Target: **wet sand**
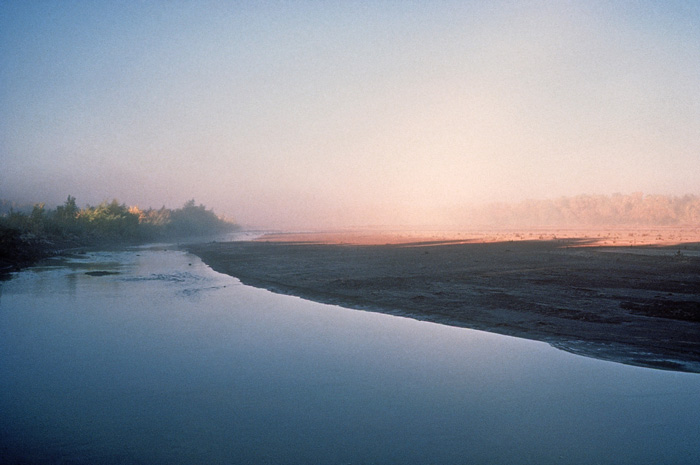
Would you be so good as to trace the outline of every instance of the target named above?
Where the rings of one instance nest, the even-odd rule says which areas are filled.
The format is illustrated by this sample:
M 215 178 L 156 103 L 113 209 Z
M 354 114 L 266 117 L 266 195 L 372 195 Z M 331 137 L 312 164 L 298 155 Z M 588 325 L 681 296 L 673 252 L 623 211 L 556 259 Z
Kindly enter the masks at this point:
M 337 237 L 281 235 L 252 242 L 215 243 L 192 245 L 186 247 L 215 270 L 236 277 L 246 284 L 316 301 L 543 341 L 561 349 L 587 356 L 634 365 L 681 371 L 700 372 L 700 242 L 670 246 L 604 246 L 596 238 L 575 238 L 540 240 L 503 240 L 479 241 L 473 238 L 416 237 L 375 245 L 386 238 L 341 240 Z

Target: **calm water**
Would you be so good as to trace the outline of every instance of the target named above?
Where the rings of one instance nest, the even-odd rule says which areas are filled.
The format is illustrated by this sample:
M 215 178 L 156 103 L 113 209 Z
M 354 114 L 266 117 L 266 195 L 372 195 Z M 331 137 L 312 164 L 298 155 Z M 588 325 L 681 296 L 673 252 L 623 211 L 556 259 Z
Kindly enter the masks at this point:
M 506 463 L 617 464 L 700 464 L 700 376 L 633 367 L 575 356 L 536 342 L 308 302 L 241 285 L 236 279 L 213 272 L 195 257 L 182 252 L 145 249 L 118 253 L 96 253 L 64 263 L 27 270 L 0 284 L 0 452 L 5 463 L 117 464 L 122 463 L 163 464 L 225 463 L 278 464 L 420 464 Z M 90 276 L 89 271 L 111 271 L 119 274 Z

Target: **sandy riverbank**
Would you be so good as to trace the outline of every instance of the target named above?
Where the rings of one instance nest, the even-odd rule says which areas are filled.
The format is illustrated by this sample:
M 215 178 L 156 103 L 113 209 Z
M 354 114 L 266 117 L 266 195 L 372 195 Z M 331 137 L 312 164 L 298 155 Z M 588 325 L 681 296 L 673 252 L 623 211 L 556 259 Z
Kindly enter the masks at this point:
M 577 240 L 580 246 L 609 246 L 613 247 L 632 246 L 687 246 L 694 243 L 700 243 L 700 228 L 681 227 L 632 228 L 601 227 L 593 229 L 578 228 L 518 229 L 506 230 L 502 229 L 452 230 L 435 229 L 431 230 L 379 230 L 375 229 L 319 232 L 290 232 L 267 234 L 260 241 L 285 242 L 304 242 L 321 244 L 376 245 L 460 242 L 473 243 L 540 241 L 571 239 Z
M 243 283 L 313 300 L 348 307 L 382 312 L 544 341 L 560 348 L 588 356 L 636 365 L 700 373 L 700 243 L 686 243 L 672 246 L 601 246 L 597 238 L 503 241 L 478 241 L 473 238 L 426 237 L 388 241 L 381 237 L 356 239 L 283 235 L 252 242 L 214 243 L 188 246 L 189 250 L 199 256 L 214 269 L 239 278 Z

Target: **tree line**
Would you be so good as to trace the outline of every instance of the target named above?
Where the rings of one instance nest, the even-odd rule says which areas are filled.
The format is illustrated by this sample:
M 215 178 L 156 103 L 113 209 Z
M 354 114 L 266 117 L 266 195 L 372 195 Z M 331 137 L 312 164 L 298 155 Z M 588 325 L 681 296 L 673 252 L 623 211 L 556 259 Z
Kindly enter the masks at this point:
M 110 202 L 103 202 L 96 206 L 78 207 L 75 197 L 69 196 L 64 204 L 49 210 L 43 203 L 35 204 L 29 213 L 12 209 L 0 216 L 0 267 L 25 262 L 30 262 L 57 249 L 109 243 L 137 243 L 200 236 L 209 236 L 234 230 L 238 227 L 232 222 L 220 218 L 211 210 L 191 199 L 178 209 L 142 209 L 120 203 L 115 199 Z
M 667 227 L 673 226 L 682 227 L 700 227 L 700 197 L 693 195 L 676 196 L 660 195 L 645 195 L 641 193 L 628 194 L 598 195 L 583 195 L 546 200 L 529 200 L 514 204 L 499 203 L 486 206 L 470 212 L 470 221 L 505 227 Z

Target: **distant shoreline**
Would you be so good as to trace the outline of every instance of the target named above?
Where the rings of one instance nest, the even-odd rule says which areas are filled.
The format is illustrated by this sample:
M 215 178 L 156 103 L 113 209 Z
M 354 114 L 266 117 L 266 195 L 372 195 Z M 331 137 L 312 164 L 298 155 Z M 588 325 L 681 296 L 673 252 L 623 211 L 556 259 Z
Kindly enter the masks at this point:
M 251 242 L 212 243 L 186 246 L 187 250 L 197 255 L 215 270 L 236 277 L 246 284 L 308 299 L 353 308 L 381 312 L 543 341 L 561 349 L 587 356 L 639 366 L 700 373 L 700 243 L 687 243 L 670 247 L 638 248 L 631 254 L 623 247 L 600 247 L 581 239 L 573 239 L 476 242 L 425 238 L 418 242 L 401 242 L 367 245 L 357 236 L 354 242 L 330 243 L 327 237 L 304 235 L 273 235 Z
M 478 228 L 471 230 L 455 229 L 400 229 L 394 230 L 366 228 L 362 229 L 298 232 L 278 232 L 265 234 L 258 241 L 279 242 L 299 242 L 325 244 L 374 245 L 432 243 L 479 243 L 520 241 L 576 240 L 578 246 L 608 246 L 615 247 L 638 246 L 683 246 L 687 244 L 700 243 L 700 227 L 647 227 L 643 228 L 610 226 L 593 228 Z

